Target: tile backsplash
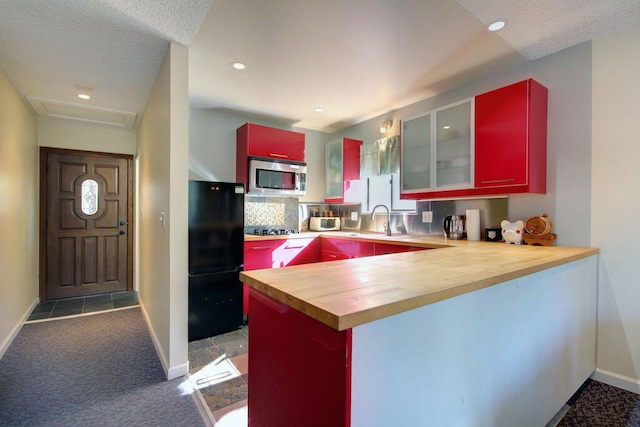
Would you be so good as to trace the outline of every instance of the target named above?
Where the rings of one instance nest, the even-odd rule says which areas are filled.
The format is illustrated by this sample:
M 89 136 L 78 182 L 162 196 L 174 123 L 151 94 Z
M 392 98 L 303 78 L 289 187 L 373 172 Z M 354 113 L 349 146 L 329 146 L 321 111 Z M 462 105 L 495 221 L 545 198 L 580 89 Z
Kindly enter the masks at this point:
M 265 197 L 247 196 L 245 200 L 245 231 L 251 232 L 255 229 L 266 228 L 291 229 L 298 230 L 298 198 Z
M 267 224 L 284 224 L 285 214 L 285 203 L 269 203 L 271 202 L 261 203 L 250 202 L 245 204 L 245 225 L 250 226 L 255 226 Z
M 360 214 L 356 222 L 347 220 L 353 213 L 362 211 L 360 204 L 340 204 L 336 205 L 299 203 L 298 198 L 246 196 L 245 201 L 245 232 L 250 233 L 257 229 L 283 229 L 301 231 L 306 231 L 308 224 L 307 220 L 313 209 L 326 210 L 332 210 L 335 216 L 342 217 L 346 229 L 354 230 L 384 232 L 383 223 L 387 221 L 384 210 L 380 211 L 372 222 L 369 214 Z M 416 213 L 392 213 L 391 218 L 391 228 L 393 233 L 409 234 L 418 236 L 437 235 L 442 235 L 443 231 L 442 223 L 445 216 L 453 214 L 465 214 L 466 209 L 480 209 L 481 235 L 484 236 L 484 227 L 500 227 L 500 220 L 508 218 L 508 200 L 505 196 L 500 198 L 474 199 L 439 201 L 418 201 Z M 422 223 L 422 211 L 433 211 L 433 223 Z

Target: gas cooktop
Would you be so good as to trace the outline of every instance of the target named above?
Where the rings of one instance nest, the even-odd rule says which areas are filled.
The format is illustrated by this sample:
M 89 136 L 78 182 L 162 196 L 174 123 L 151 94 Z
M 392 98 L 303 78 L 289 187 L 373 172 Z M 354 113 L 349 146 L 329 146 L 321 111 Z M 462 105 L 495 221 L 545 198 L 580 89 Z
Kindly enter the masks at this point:
M 264 236 L 265 235 L 283 235 L 294 234 L 298 233 L 298 231 L 291 229 L 255 229 L 251 234 Z

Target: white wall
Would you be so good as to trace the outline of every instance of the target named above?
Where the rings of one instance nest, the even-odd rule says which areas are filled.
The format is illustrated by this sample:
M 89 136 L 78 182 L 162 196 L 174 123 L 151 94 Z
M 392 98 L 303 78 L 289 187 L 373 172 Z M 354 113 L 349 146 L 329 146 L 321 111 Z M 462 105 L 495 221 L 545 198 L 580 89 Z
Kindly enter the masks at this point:
M 577 261 L 355 327 L 352 333 L 352 376 L 351 413 L 353 426 L 389 426 L 542 427 L 553 417 L 593 371 L 595 363 L 596 329 L 596 256 Z
M 39 124 L 39 133 L 38 142 L 40 146 L 58 148 L 135 155 L 136 151 L 136 131 L 117 128 L 112 126 L 87 123 L 72 120 L 54 119 L 40 119 Z
M 305 133 L 305 158 L 308 170 L 308 185 L 307 194 L 299 201 L 324 201 L 324 145 L 329 139 L 329 134 L 321 132 L 296 128 L 287 128 L 277 124 L 238 114 L 222 111 L 190 108 L 189 127 L 189 178 L 214 181 L 235 182 L 236 140 L 236 129 L 248 122 L 280 128 L 284 128 Z
M 2 68 L 0 68 L 0 144 L 0 225 L 0 290 L 0 359 L 37 301 L 38 289 L 37 277 L 38 267 L 38 177 L 39 173 L 37 144 L 38 132 L 37 121 L 18 92 L 10 81 Z
M 139 200 L 140 280 L 140 300 L 168 379 L 185 374 L 188 369 L 187 346 L 188 285 L 187 250 L 188 134 L 188 48 L 171 43 L 154 85 L 138 130 L 140 194 Z M 164 226 L 160 220 L 163 211 L 166 219 Z
M 640 252 L 640 201 L 638 197 L 640 190 L 640 170 L 636 162 L 640 159 L 640 109 L 638 105 L 640 98 L 640 49 L 640 26 L 593 42 L 593 103 L 592 202 L 591 245 L 601 249 L 599 272 L 599 298 L 598 371 L 596 378 L 633 391 L 640 394 L 640 264 L 638 256 Z
M 554 232 L 558 234 L 558 244 L 585 246 L 590 245 L 589 230 L 591 130 L 590 123 L 591 95 L 591 43 L 584 43 L 512 70 L 470 83 L 465 86 L 419 102 L 359 124 L 333 135 L 335 137 L 350 137 L 370 142 L 380 138 L 379 125 L 383 120 L 393 119 L 393 127 L 386 135 L 398 135 L 400 121 L 442 106 L 532 77 L 549 89 L 548 122 L 547 195 L 515 195 L 509 197 L 509 217 L 513 221 L 547 213 L 554 224 Z

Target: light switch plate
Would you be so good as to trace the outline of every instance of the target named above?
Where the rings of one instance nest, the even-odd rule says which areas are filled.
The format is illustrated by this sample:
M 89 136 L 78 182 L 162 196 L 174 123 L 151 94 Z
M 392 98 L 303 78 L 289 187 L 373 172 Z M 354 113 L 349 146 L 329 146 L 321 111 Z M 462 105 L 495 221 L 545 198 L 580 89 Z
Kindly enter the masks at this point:
M 350 220 L 353 221 L 357 221 L 358 219 L 358 212 L 354 212 L 356 211 L 350 213 Z
M 431 211 L 423 211 L 422 214 L 422 222 L 425 223 L 432 223 L 433 219 L 433 212 Z

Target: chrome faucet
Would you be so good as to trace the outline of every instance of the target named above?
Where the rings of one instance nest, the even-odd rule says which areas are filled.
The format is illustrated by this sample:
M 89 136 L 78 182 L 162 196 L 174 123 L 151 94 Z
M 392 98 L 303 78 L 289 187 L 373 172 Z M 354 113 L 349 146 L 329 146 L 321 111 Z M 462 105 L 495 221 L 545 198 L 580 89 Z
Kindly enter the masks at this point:
M 376 205 L 373 209 L 371 215 L 371 219 L 373 222 L 374 218 L 375 212 L 378 207 L 382 207 L 382 208 L 386 209 L 387 213 L 386 232 L 386 236 L 391 236 L 391 229 L 390 212 L 388 207 L 382 204 L 378 205 Z

